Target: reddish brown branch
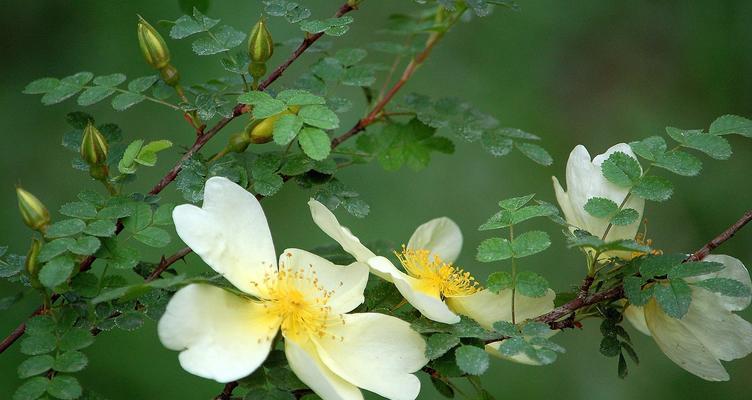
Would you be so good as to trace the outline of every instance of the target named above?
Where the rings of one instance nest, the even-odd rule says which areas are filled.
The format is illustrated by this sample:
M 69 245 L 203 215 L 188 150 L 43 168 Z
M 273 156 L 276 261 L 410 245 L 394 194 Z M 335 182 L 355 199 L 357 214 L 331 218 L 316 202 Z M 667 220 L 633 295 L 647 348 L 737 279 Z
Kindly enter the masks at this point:
M 232 395 L 233 390 L 238 386 L 238 382 L 234 381 L 230 382 L 225 385 L 222 392 L 213 399 L 215 400 L 230 400 Z
M 748 210 L 739 220 L 715 238 L 706 244 L 700 249 L 688 257 L 687 261 L 699 261 L 703 259 L 716 248 L 732 237 L 743 227 L 752 220 L 752 210 Z
M 179 260 L 182 260 L 186 256 L 192 252 L 192 251 L 189 247 L 185 247 L 174 254 L 167 258 L 163 257 L 159 265 L 155 269 L 144 281 L 149 282 L 157 278 L 167 269 L 173 264 Z

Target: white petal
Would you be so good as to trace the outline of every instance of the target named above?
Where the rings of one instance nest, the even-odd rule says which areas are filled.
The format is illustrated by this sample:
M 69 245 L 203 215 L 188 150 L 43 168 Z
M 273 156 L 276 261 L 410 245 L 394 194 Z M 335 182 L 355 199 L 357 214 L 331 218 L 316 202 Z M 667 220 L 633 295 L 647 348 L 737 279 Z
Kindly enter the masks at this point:
M 716 277 L 732 279 L 743 283 L 748 287 L 752 288 L 752 282 L 750 278 L 750 274 L 741 261 L 733 257 L 726 255 L 707 255 L 703 261 L 723 263 L 724 268 L 716 272 L 695 277 L 685 278 L 689 283 Z M 717 295 L 728 311 L 739 311 L 747 308 L 752 300 L 752 296 L 740 297 L 734 297 Z
M 419 370 L 428 362 L 425 356 L 425 343 L 421 335 L 411 329 L 409 323 L 394 317 L 375 313 L 343 315 L 345 323 L 332 329 L 331 333 L 337 337 L 327 337 L 314 339 L 322 361 L 334 372 L 349 382 L 391 400 L 414 400 L 420 392 L 420 381 L 413 373 Z
M 712 381 L 725 381 L 729 379 L 729 375 L 716 357 L 685 326 L 682 322 L 663 313 L 654 298 L 645 307 L 645 319 L 654 339 L 666 356 L 679 366 L 691 373 L 704 379 Z
M 296 374 L 299 379 L 309 387 L 324 400 L 363 400 L 362 392 L 354 385 L 346 381 L 331 371 L 327 366 L 322 363 L 312 342 L 309 342 L 303 345 L 299 345 L 290 340 L 285 340 L 285 351 L 288 362 L 292 371 Z
M 630 323 L 633 327 L 645 335 L 652 336 L 648 328 L 645 318 L 644 308 L 639 306 L 629 305 L 625 310 L 623 315 Z
M 238 185 L 223 177 L 213 177 L 207 181 L 204 191 L 204 200 L 202 208 L 187 204 L 176 207 L 172 213 L 177 233 L 185 243 L 211 267 L 230 281 L 233 285 L 249 294 L 256 294 L 252 282 L 261 280 L 264 274 L 276 270 L 276 255 L 266 218 L 258 201 L 253 195 Z
M 445 217 L 441 217 L 429 221 L 419 226 L 415 231 L 409 240 L 407 247 L 411 249 L 425 249 L 431 251 L 431 256 L 436 255 L 446 262 L 451 263 L 455 262 L 458 257 L 461 250 L 463 239 L 461 231 L 458 225 L 450 219 Z
M 556 177 L 552 177 L 554 189 L 557 201 L 564 214 L 565 220 L 571 225 L 578 227 L 584 226 L 584 224 L 580 217 L 580 213 L 576 212 L 571 202 L 568 194 L 564 190 Z
M 383 279 L 392 282 L 395 276 L 399 277 L 405 274 L 395 267 L 391 261 L 385 257 L 381 256 L 376 256 L 367 260 L 368 264 L 371 269 L 371 272 Z
M 447 304 L 440 298 L 438 294 L 431 295 L 424 292 L 419 289 L 420 283 L 417 279 L 411 277 L 403 273 L 399 276 L 393 276 L 393 282 L 404 298 L 427 318 L 441 323 L 450 324 L 459 323 L 460 317 L 450 310 Z
M 338 266 L 319 256 L 300 249 L 287 249 L 280 256 L 279 264 L 281 269 L 285 268 L 292 271 L 299 271 L 310 276 L 314 274 L 320 288 L 332 293 L 328 303 L 334 313 L 339 314 L 345 313 L 354 309 L 365 301 L 363 294 L 367 283 L 369 272 L 368 266 L 363 263 L 353 263 L 348 266 Z M 299 288 L 305 290 L 311 289 L 308 281 L 301 281 L 307 286 Z
M 447 302 L 451 310 L 471 318 L 487 329 L 491 329 L 494 322 L 501 321 L 512 321 L 511 307 L 512 291 L 508 289 L 502 290 L 497 294 L 485 289 L 468 296 L 454 297 L 447 298 Z M 515 293 L 515 322 L 521 322 L 528 319 L 537 317 L 551 311 L 554 307 L 553 301 L 555 297 L 553 290 L 548 289 L 546 295 L 537 298 L 525 296 Z
M 691 305 L 688 312 L 680 321 L 717 359 L 728 361 L 744 357 L 752 352 L 752 324 L 727 310 L 720 297 L 716 294 L 700 288 L 693 288 Z
M 192 374 L 222 382 L 228 382 L 242 378 L 250 374 L 261 365 L 269 353 L 272 341 L 279 327 L 279 319 L 267 317 L 262 306 L 216 287 L 202 284 L 192 284 L 181 289 L 172 297 L 158 325 L 158 335 L 164 346 L 172 350 L 181 351 L 179 358 L 182 367 Z
M 345 251 L 355 257 L 357 261 L 365 262 L 376 255 L 363 245 L 358 238 L 351 233 L 347 228 L 342 226 L 332 212 L 326 206 L 311 198 L 308 203 L 311 211 L 312 217 L 317 226 L 333 239 L 340 244 Z

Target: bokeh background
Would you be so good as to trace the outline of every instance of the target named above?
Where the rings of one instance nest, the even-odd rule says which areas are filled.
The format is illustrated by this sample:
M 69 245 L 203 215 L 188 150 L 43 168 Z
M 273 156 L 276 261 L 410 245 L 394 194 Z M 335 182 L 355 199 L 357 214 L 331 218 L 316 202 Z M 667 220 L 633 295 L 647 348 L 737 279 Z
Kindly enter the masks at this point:
M 338 212 L 338 216 L 364 239 L 406 240 L 416 225 L 443 214 L 455 219 L 465 231 L 466 246 L 459 263 L 482 278 L 498 266 L 474 262 L 474 247 L 489 234 L 477 232 L 476 227 L 495 211 L 497 199 L 535 192 L 542 200 L 555 201 L 549 176 L 563 177 L 568 152 L 577 144 L 583 143 L 596 155 L 615 143 L 662 133 L 665 125 L 705 129 L 715 117 L 727 113 L 752 116 L 752 1 L 635 1 L 625 2 L 537 0 L 520 2 L 520 13 L 500 9 L 490 17 L 459 24 L 404 89 L 437 97 L 457 96 L 496 116 L 503 124 L 539 134 L 556 160 L 551 168 L 539 166 L 515 154 L 496 160 L 476 145 L 459 142 L 455 156 L 437 155 L 428 170 L 386 173 L 376 165 L 351 167 L 340 176 L 372 205 L 370 216 L 360 220 Z M 70 169 L 70 155 L 59 146 L 66 111 L 79 109 L 72 100 L 49 108 L 41 105 L 38 97 L 20 94 L 26 83 L 42 76 L 64 76 L 84 69 L 100 74 L 119 72 L 135 77 L 151 73 L 140 57 L 135 36 L 136 13 L 150 20 L 175 19 L 181 14 L 176 1 L 108 1 L 80 0 L 76 2 L 5 0 L 0 14 L 2 62 L 0 66 L 0 138 L 0 242 L 24 254 L 30 235 L 17 214 L 13 184 L 21 183 L 54 210 L 74 197 L 80 188 L 95 186 L 85 175 Z M 561 333 L 555 338 L 569 350 L 552 366 L 533 368 L 496 360 L 482 380 L 497 398 L 665 399 L 748 398 L 752 358 L 726 363 L 733 380 L 710 384 L 683 371 L 661 354 L 652 340 L 629 328 L 643 362 L 624 381 L 616 377 L 616 360 L 600 356 L 598 323 L 586 323 L 583 331 Z M 735 155 L 728 161 L 705 160 L 700 178 L 673 178 L 677 190 L 671 202 L 648 204 L 649 234 L 666 251 L 693 251 L 738 218 L 752 203 L 752 143 L 730 136 Z M 102 335 L 87 352 L 91 365 L 79 376 L 83 384 L 112 399 L 201 399 L 216 396 L 222 385 L 189 375 L 178 366 L 177 354 L 161 347 L 152 322 L 135 332 L 115 331 Z M 278 248 L 290 246 L 309 247 L 330 242 L 311 223 L 305 203 L 308 194 L 290 184 L 264 205 Z M 114 121 L 124 129 L 126 138 L 169 138 L 177 144 L 190 144 L 193 134 L 179 116 L 145 102 L 126 112 L 116 113 L 105 102 L 89 109 L 101 121 Z M 547 252 L 525 260 L 521 266 L 544 274 L 558 292 L 568 289 L 583 277 L 583 264 L 577 253 L 566 251 L 556 227 L 541 221 L 527 226 L 550 231 L 555 243 Z M 335 42 L 335 47 L 365 46 L 369 41 L 390 39 L 375 34 L 390 13 L 419 8 L 412 1 L 369 1 L 356 14 L 350 33 Z M 216 57 L 193 57 L 188 41 L 168 42 L 186 83 L 204 81 L 224 74 Z M 208 14 L 245 31 L 261 13 L 261 2 L 214 0 Z M 0 398 L 9 398 L 19 383 L 14 369 L 23 358 L 16 346 L 0 356 Z M 38 304 L 32 294 L 11 310 L 0 313 L 0 332 L 7 333 Z M 179 156 L 179 146 L 161 157 L 163 162 L 141 175 L 132 190 L 146 191 Z M 749 228 L 721 249 L 752 264 L 752 232 Z M 269 21 L 275 40 L 284 41 L 302 33 L 275 17 Z M 305 1 L 321 19 L 332 13 L 340 1 Z M 309 55 L 290 69 L 281 82 L 290 82 L 319 56 Z M 235 121 L 209 149 L 215 150 L 240 123 Z M 290 51 L 280 47 L 270 65 L 277 65 Z M 420 399 L 441 398 L 428 384 Z M 204 268 L 194 255 L 186 268 L 198 271 Z M 13 294 L 17 289 L 0 282 L 0 295 Z M 342 126 L 349 126 L 363 108 L 357 106 Z M 173 186 L 163 194 L 166 199 L 181 200 Z M 357 99 L 356 89 L 341 93 Z M 175 242 L 166 251 L 183 247 Z M 741 315 L 752 320 L 749 309 Z

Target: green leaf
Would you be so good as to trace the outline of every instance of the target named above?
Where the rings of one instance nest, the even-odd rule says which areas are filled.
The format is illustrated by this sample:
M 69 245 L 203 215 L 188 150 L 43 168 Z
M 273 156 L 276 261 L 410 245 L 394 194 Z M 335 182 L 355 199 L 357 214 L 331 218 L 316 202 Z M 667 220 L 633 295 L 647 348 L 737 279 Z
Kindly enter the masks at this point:
M 367 55 L 367 51 L 363 49 L 355 48 L 350 48 L 346 49 L 341 49 L 337 51 L 334 57 L 344 66 L 351 66 L 356 64 L 364 59 Z
M 547 323 L 534 321 L 530 321 L 525 323 L 522 330 L 522 335 L 532 337 L 546 337 L 551 335 L 552 331 Z
M 518 197 L 511 198 L 503 200 L 498 203 L 501 208 L 506 210 L 513 211 L 517 210 L 528 203 L 536 194 L 529 194 L 529 195 Z
M 254 176 L 253 189 L 258 193 L 264 196 L 270 196 L 277 193 L 283 186 L 284 182 L 281 176 L 277 174 L 267 174 L 260 176 Z
M 681 264 L 685 260 L 685 255 L 681 254 L 664 254 L 662 255 L 649 255 L 639 260 L 638 265 L 640 273 L 646 280 L 654 277 L 659 277 L 667 275 L 674 267 Z
M 357 86 L 364 87 L 371 86 L 376 81 L 375 70 L 371 65 L 360 65 L 347 68 L 344 72 L 341 79 L 341 84 L 349 86 Z
M 121 93 L 114 97 L 111 104 L 114 109 L 118 111 L 122 111 L 127 109 L 145 100 L 147 98 L 143 95 L 138 93 L 127 92 L 125 93 Z
M 521 294 L 528 297 L 542 297 L 546 295 L 549 285 L 546 279 L 539 275 L 531 271 L 522 271 L 517 274 L 516 290 Z
M 84 233 L 89 235 L 101 237 L 109 237 L 113 236 L 115 232 L 117 227 L 116 222 L 112 220 L 101 219 L 92 222 L 84 229 Z
M 490 364 L 489 355 L 481 348 L 464 344 L 455 351 L 455 355 L 457 366 L 464 372 L 471 375 L 481 375 L 487 370 Z
M 592 197 L 594 198 L 589 198 L 584 206 L 585 211 L 591 215 L 597 218 L 608 218 L 617 213 L 619 207 L 616 203 L 609 199 L 600 197 Z
M 502 290 L 510 288 L 514 286 L 514 282 L 510 273 L 505 271 L 498 271 L 490 274 L 487 279 L 486 285 L 488 290 L 497 293 Z
M 115 88 L 104 86 L 97 86 L 85 89 L 79 96 L 77 100 L 78 105 L 83 106 L 88 106 L 96 103 L 105 99 L 116 92 Z
M 150 226 L 136 233 L 133 237 L 140 242 L 152 247 L 160 248 L 166 246 L 172 241 L 168 232 L 160 228 Z
M 692 283 L 692 285 L 700 287 L 725 296 L 736 297 L 746 297 L 751 295 L 750 287 L 739 281 L 733 279 L 716 277 L 717 278 L 710 278 Z
M 716 119 L 710 126 L 709 133 L 715 135 L 738 134 L 752 139 L 752 121 L 746 118 L 734 115 L 725 115 Z
M 323 130 L 315 128 L 306 127 L 301 130 L 298 136 L 298 140 L 301 147 L 307 156 L 314 160 L 321 160 L 325 159 L 329 156 L 331 149 L 330 141 L 328 135 Z
M 618 226 L 623 226 L 631 224 L 638 220 L 640 216 L 636 210 L 630 208 L 626 208 L 618 211 L 611 219 L 611 224 Z
M 673 184 L 667 179 L 662 177 L 650 175 L 652 176 L 643 176 L 632 189 L 632 193 L 647 200 L 656 201 L 664 201 L 669 199 L 673 193 Z
M 723 160 L 727 159 L 731 156 L 732 152 L 731 146 L 725 138 L 715 135 L 702 132 L 702 130 L 682 130 L 668 126 L 666 130 L 670 137 L 684 146 L 690 148 L 698 150 L 715 159 Z
M 510 242 L 506 239 L 495 237 L 483 240 L 478 247 L 477 251 L 476 260 L 483 262 L 492 262 L 507 259 L 513 257 L 513 251 Z
M 642 289 L 643 280 L 641 278 L 633 276 L 625 277 L 623 286 L 625 294 L 630 303 L 637 306 L 644 306 L 647 302 L 652 296 L 652 292 L 650 293 L 643 292 Z
M 56 375 L 51 380 L 47 389 L 47 393 L 56 398 L 63 400 L 71 400 L 79 398 L 82 394 L 82 389 L 78 381 L 75 377 L 64 375 Z
M 173 225 L 172 213 L 176 205 L 172 203 L 165 203 L 160 205 L 154 213 L 152 223 L 155 225 Z
M 621 354 L 621 349 L 620 342 L 617 337 L 613 336 L 604 336 L 601 341 L 600 346 L 600 351 L 604 356 L 609 357 L 615 357 Z
M 135 311 L 126 312 L 119 316 L 115 321 L 116 325 L 121 329 L 128 331 L 133 331 L 138 329 L 143 326 L 145 319 L 143 314 Z
M 540 252 L 548 248 L 551 244 L 550 238 L 546 232 L 540 231 L 529 231 L 531 232 L 526 232 L 514 238 L 511 245 L 515 257 L 518 258 L 526 257 Z
M 60 350 L 65 351 L 79 350 L 88 347 L 94 342 L 94 338 L 88 330 L 79 328 L 73 328 L 64 334 L 60 340 L 59 345 Z
M 51 260 L 43 266 L 39 272 L 39 281 L 46 287 L 52 289 L 61 284 L 67 281 L 67 280 L 72 274 L 75 267 L 75 261 L 68 255 L 62 255 Z
M 279 145 L 284 146 L 288 144 L 296 137 L 303 126 L 303 120 L 296 115 L 292 114 L 282 115 L 278 120 L 274 122 L 273 131 L 273 137 L 275 142 Z
M 17 389 L 13 395 L 13 400 L 33 400 L 37 399 L 44 394 L 48 387 L 50 382 L 46 377 L 35 377 L 26 381 Z
M 436 377 L 432 376 L 431 375 L 430 380 L 434 388 L 438 393 L 447 398 L 451 399 L 455 397 L 454 389 L 442 380 Z
M 38 356 L 30 357 L 24 361 L 18 366 L 17 370 L 19 378 L 23 379 L 26 378 L 41 374 L 51 369 L 55 359 L 50 355 L 40 355 Z
M 662 310 L 668 315 L 674 318 L 682 318 L 688 311 L 691 301 L 691 289 L 683 279 L 672 279 L 666 284 L 659 284 L 654 287 L 654 295 Z
M 518 331 L 517 326 L 509 321 L 498 321 L 493 324 L 493 329 L 500 334 L 509 337 L 513 337 L 520 335 L 519 329 Z
M 639 163 L 632 157 L 622 152 L 618 151 L 613 153 L 602 163 L 601 168 L 604 177 L 609 181 L 619 186 L 626 187 L 630 187 L 637 183 L 641 175 L 641 169 Z
M 339 127 L 339 119 L 336 114 L 324 105 L 310 105 L 301 108 L 297 115 L 307 124 L 319 128 L 327 130 L 330 129 L 335 129 Z
M 54 350 L 56 346 L 56 337 L 51 333 L 43 333 L 45 334 L 29 335 L 25 335 L 20 344 L 20 352 L 27 355 L 39 355 L 48 353 Z
M 54 238 L 65 237 L 75 235 L 82 232 L 86 225 L 83 220 L 77 219 L 66 219 L 68 220 L 63 220 L 50 225 L 44 235 L 48 238 Z
M 526 156 L 533 161 L 537 163 L 545 166 L 549 166 L 553 163 L 553 159 L 550 155 L 545 149 L 538 145 L 532 143 L 522 142 L 514 142 L 516 148 Z
M 695 261 L 693 262 L 687 262 L 673 266 L 668 273 L 669 279 L 678 278 L 684 278 L 707 274 L 719 271 L 723 269 L 724 265 L 720 263 L 703 261 Z
M 493 130 L 489 131 L 484 131 L 481 136 L 481 145 L 487 152 L 496 157 L 505 156 L 511 152 L 514 144 L 513 140 L 509 138 L 497 130 Z
M 140 93 L 148 89 L 154 85 L 160 78 L 156 75 L 150 75 L 142 77 L 132 80 L 128 85 L 128 90 L 132 92 Z
M 26 328 L 25 333 L 28 335 L 40 335 L 49 334 L 53 332 L 56 323 L 52 317 L 48 315 L 39 315 L 31 318 L 26 322 Z
M 460 343 L 460 339 L 455 335 L 447 333 L 437 333 L 430 336 L 427 340 L 425 354 L 429 360 L 433 360 L 443 355 Z
M 224 25 L 212 31 L 212 35 L 199 38 L 192 43 L 192 48 L 195 53 L 200 56 L 211 55 L 226 52 L 239 45 L 245 40 L 246 34 L 230 26 Z
M 93 74 L 89 72 L 80 72 L 64 78 L 60 80 L 58 86 L 51 90 L 45 93 L 41 100 L 43 104 L 50 105 L 59 103 L 71 97 L 83 89 L 83 86 L 87 84 L 93 77 Z
M 77 240 L 75 244 L 69 246 L 69 250 L 73 253 L 78 255 L 82 255 L 86 256 L 94 254 L 99 248 L 101 244 L 99 240 L 95 237 L 91 236 L 82 236 Z
M 315 95 L 306 90 L 294 89 L 287 89 L 289 90 L 284 90 L 277 95 L 276 99 L 283 101 L 290 106 L 296 105 L 301 106 L 318 104 L 322 105 L 326 103 L 325 99 L 323 97 Z
M 654 165 L 658 167 L 663 168 L 679 175 L 686 176 L 693 176 L 698 175 L 702 167 L 702 164 L 700 160 L 694 156 L 688 153 L 680 151 L 673 151 L 664 154 L 657 159 Z
M 637 155 L 650 161 L 655 161 L 665 153 L 667 149 L 666 143 L 663 137 L 659 136 L 653 136 L 642 140 L 642 141 L 630 143 L 630 147 Z
M 127 79 L 125 75 L 121 73 L 112 73 L 114 74 L 99 76 L 94 78 L 93 82 L 95 85 L 106 86 L 114 87 L 119 85 Z
M 57 88 L 60 84 L 60 79 L 48 77 L 35 80 L 28 84 L 23 91 L 24 94 L 44 94 L 49 92 Z
M 72 203 L 67 203 L 62 206 L 59 211 L 62 214 L 70 217 L 84 219 L 91 219 L 96 217 L 97 211 L 95 207 L 92 204 L 84 202 L 70 202 Z
M 78 351 L 68 351 L 58 356 L 54 361 L 54 369 L 59 372 L 66 372 L 68 373 L 77 372 L 85 368 L 88 364 L 88 359 L 84 354 Z
M 337 59 L 329 57 L 325 57 L 312 66 L 312 71 L 316 76 L 325 81 L 337 81 L 341 79 L 344 73 L 344 68 L 340 62 Z
M 136 172 L 135 160 L 142 148 L 144 141 L 140 139 L 137 139 L 130 143 L 125 150 L 122 157 L 118 163 L 118 171 L 123 174 L 132 174 Z

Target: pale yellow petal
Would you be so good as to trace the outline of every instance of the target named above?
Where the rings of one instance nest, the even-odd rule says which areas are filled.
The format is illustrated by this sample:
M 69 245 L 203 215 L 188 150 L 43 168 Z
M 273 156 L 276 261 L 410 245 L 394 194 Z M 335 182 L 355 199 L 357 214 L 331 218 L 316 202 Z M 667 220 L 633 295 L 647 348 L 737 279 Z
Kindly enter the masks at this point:
M 439 257 L 444 261 L 450 263 L 454 263 L 459 256 L 462 246 L 463 239 L 461 231 L 458 225 L 453 221 L 446 217 L 440 217 L 429 221 L 419 226 L 412 235 L 407 245 L 408 248 L 418 250 L 423 249 L 431 251 L 431 258 L 435 255 Z
M 724 268 L 719 271 L 694 277 L 685 278 L 689 282 L 694 282 L 711 278 L 723 278 L 732 279 L 740 282 L 752 289 L 752 282 L 748 271 L 741 261 L 733 257 L 726 255 L 707 255 L 703 261 L 723 263 Z M 752 300 L 752 296 L 733 297 L 717 294 L 717 295 L 728 311 L 739 311 L 747 308 Z
M 651 334 L 648 328 L 645 318 L 644 308 L 639 306 L 628 305 L 624 312 L 624 316 L 630 323 L 633 327 L 642 333 L 646 335 L 650 336 Z
M 407 301 L 427 318 L 441 323 L 450 324 L 458 323 L 461 319 L 458 315 L 451 311 L 447 304 L 441 299 L 438 293 L 430 294 L 421 289 L 420 281 L 405 274 L 398 276 L 393 276 L 393 282 L 406 301 Z
M 346 381 L 330 370 L 327 366 L 322 363 L 312 342 L 308 342 L 304 344 L 297 344 L 290 340 L 285 340 L 285 351 L 287 359 L 291 369 L 299 379 L 314 391 L 319 396 L 324 400 L 363 400 L 362 392 L 354 385 Z
M 501 290 L 498 294 L 486 289 L 471 295 L 458 297 L 451 297 L 447 299 L 447 303 L 452 311 L 471 318 L 487 329 L 492 329 L 493 323 L 500 321 L 512 321 L 511 307 L 512 301 L 512 289 Z M 554 307 L 553 301 L 555 297 L 553 290 L 548 289 L 545 295 L 537 298 L 525 296 L 515 293 L 515 322 L 520 322 L 537 317 L 551 311 Z
M 350 230 L 340 224 L 332 212 L 326 206 L 311 198 L 308 203 L 310 208 L 312 217 L 317 226 L 329 236 L 342 246 L 345 251 L 355 257 L 357 261 L 366 262 L 376 255 L 363 245 L 358 238 L 351 233 Z

